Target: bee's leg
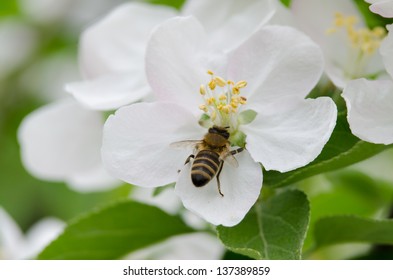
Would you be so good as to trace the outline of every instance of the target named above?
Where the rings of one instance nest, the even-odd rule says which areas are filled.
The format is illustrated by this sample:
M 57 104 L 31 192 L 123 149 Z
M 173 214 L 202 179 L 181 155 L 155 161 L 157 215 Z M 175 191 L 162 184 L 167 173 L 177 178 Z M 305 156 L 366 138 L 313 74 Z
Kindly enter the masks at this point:
M 224 196 L 224 195 L 221 191 L 220 185 L 220 181 L 219 177 L 223 167 L 224 162 L 222 160 L 220 163 L 219 169 L 216 176 L 218 188 L 219 193 L 223 198 Z
M 230 152 L 232 155 L 233 155 L 237 154 L 243 151 L 245 149 L 243 148 L 239 148 Z
M 184 164 L 185 165 L 189 163 L 191 159 L 192 157 L 192 159 L 196 157 L 192 154 L 189 156 L 188 156 Z M 181 170 L 180 169 L 176 172 L 180 173 Z
M 193 159 L 196 157 L 192 154 L 189 156 L 188 157 L 185 162 L 184 165 L 188 164 L 190 162 L 191 158 Z

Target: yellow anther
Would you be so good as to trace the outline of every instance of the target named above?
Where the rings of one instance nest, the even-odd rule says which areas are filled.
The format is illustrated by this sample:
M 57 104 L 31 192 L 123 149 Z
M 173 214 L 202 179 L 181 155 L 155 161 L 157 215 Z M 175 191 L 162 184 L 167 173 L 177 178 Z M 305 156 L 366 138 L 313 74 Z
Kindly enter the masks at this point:
M 214 72 L 210 70 L 207 70 L 207 74 L 212 75 L 214 75 Z
M 233 107 L 231 108 L 235 108 L 235 110 L 238 106 L 238 102 L 232 102 L 229 104 Z
M 234 85 L 234 82 L 231 80 L 229 80 L 227 81 L 228 85 Z
M 216 121 L 215 120 L 217 116 L 216 111 L 214 111 L 211 113 L 211 117 L 212 121 Z
M 227 98 L 227 96 L 223 94 L 222 93 L 219 97 L 219 100 L 226 100 Z
M 215 103 L 215 98 L 213 97 L 211 97 L 206 100 L 207 105 L 211 105 Z
M 212 90 L 214 90 L 216 86 L 216 83 L 214 79 L 213 80 L 212 78 L 208 84 L 209 88 Z
M 335 16 L 334 25 L 338 27 L 344 26 L 345 24 L 345 20 L 343 14 L 339 13 L 336 13 Z
M 380 38 L 386 35 L 386 31 L 383 27 L 377 26 L 379 27 L 375 27 L 372 31 L 373 35 L 377 37 L 381 37 Z
M 205 95 L 206 93 L 206 89 L 204 85 L 202 84 L 200 87 L 200 93 L 201 95 Z
M 355 25 L 358 21 L 357 17 L 355 16 L 349 16 L 344 20 L 347 22 L 345 22 L 347 26 L 351 26 Z
M 239 88 L 235 86 L 235 87 L 232 88 L 233 94 L 238 95 L 240 93 L 240 89 Z
M 237 82 L 235 86 L 235 87 L 241 89 L 239 88 L 243 88 L 247 86 L 247 82 L 244 80 L 240 80 L 242 81 Z
M 240 103 L 242 104 L 246 104 L 247 100 L 247 98 L 243 96 L 241 96 L 240 99 Z
M 337 29 L 335 28 L 329 28 L 325 31 L 327 35 L 329 35 L 337 32 Z
M 214 79 L 217 85 L 221 87 L 227 86 L 226 85 L 227 83 L 222 77 L 216 76 L 215 75 Z
M 200 109 L 205 112 L 207 112 L 207 108 L 205 104 L 201 104 L 200 106 L 199 104 L 199 109 Z
M 231 111 L 231 106 L 229 105 L 224 105 L 226 106 L 222 106 L 221 111 L 227 114 L 229 114 Z

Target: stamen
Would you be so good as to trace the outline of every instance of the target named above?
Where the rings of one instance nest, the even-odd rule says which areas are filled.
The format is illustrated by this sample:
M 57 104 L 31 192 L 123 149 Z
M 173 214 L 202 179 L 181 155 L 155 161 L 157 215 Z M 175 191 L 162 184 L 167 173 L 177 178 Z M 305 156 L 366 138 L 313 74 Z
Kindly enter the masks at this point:
M 238 82 L 237 82 L 235 86 L 236 87 L 240 89 L 241 88 L 243 88 L 247 86 L 247 82 L 243 80 L 242 80 Z
M 201 95 L 205 95 L 206 94 L 206 90 L 204 85 L 201 85 L 200 88 L 200 93 Z
M 346 16 L 341 13 L 336 13 L 335 18 L 333 22 L 333 27 L 331 27 L 326 30 L 326 34 L 330 35 L 334 33 L 338 32 L 339 29 L 344 29 L 346 33 L 352 48 L 359 50 L 363 54 L 372 55 L 378 49 L 383 38 L 385 37 L 386 33 L 385 29 L 381 27 L 375 27 L 374 29 L 364 28 L 358 28 L 355 26 L 359 21 L 356 16 Z
M 207 72 L 211 77 L 210 81 L 205 85 L 201 85 L 199 91 L 204 100 L 204 104 L 201 104 L 199 107 L 212 122 L 216 125 L 224 127 L 228 126 L 234 132 L 238 126 L 238 110 L 240 106 L 246 103 L 246 98 L 239 95 L 241 90 L 247 86 L 247 81 L 241 80 L 235 83 L 231 80 L 226 80 L 220 76 L 216 76 L 212 70 L 208 70 Z
M 218 86 L 222 87 L 226 86 L 227 82 L 222 78 L 218 76 L 215 76 L 215 80 L 214 78 L 215 81 Z

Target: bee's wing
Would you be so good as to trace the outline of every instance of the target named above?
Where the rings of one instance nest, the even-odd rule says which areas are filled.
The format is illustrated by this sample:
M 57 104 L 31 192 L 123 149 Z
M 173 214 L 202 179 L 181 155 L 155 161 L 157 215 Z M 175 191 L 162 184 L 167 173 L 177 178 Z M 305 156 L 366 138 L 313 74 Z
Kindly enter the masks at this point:
M 181 149 L 193 148 L 191 149 L 195 148 L 196 145 L 202 142 L 201 140 L 183 140 L 185 141 L 180 141 L 171 143 L 170 146 L 170 147 L 175 148 L 183 148 Z
M 237 168 L 239 166 L 238 162 L 231 152 L 230 151 L 226 153 L 220 158 L 224 161 L 224 162 L 229 164 L 231 166 Z

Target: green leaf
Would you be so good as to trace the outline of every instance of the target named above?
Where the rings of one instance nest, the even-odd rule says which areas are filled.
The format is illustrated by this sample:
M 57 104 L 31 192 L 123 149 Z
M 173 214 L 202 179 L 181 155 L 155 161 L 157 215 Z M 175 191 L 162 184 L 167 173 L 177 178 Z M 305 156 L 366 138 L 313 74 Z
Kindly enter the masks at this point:
M 259 201 L 254 207 L 246 216 L 241 223 L 234 227 L 225 227 L 221 226 L 217 227 L 219 237 L 228 249 L 237 253 L 245 255 L 255 259 L 301 259 L 301 251 L 305 237 L 309 220 L 309 216 L 310 212 L 308 200 L 304 193 L 290 190 L 269 198 L 267 201 Z
M 167 214 L 158 208 L 131 201 L 124 201 L 94 212 L 71 223 L 59 237 L 45 248 L 39 255 L 37 259 L 117 259 L 132 251 L 143 248 L 149 245 L 156 243 L 174 235 L 192 232 L 193 230 L 184 224 L 179 217 L 172 216 Z
M 347 243 L 365 243 L 388 244 L 393 244 L 393 220 L 383 219 L 385 220 L 377 220 L 353 216 L 333 216 L 320 219 L 315 225 L 315 229 L 314 233 L 317 246 L 320 247 L 328 245 Z
M 334 215 L 352 215 L 373 218 L 376 213 L 386 212 L 387 208 L 391 205 L 393 194 L 393 184 L 375 179 L 357 171 L 349 170 L 343 170 L 329 173 L 323 176 L 317 176 L 305 180 L 299 183 L 299 187 L 306 193 L 310 202 L 311 214 L 309 228 L 309 232 L 313 232 L 315 223 L 322 218 Z M 308 234 L 302 251 L 307 251 L 314 248 L 315 242 L 313 234 Z
M 363 141 L 351 134 L 345 114 L 340 114 L 338 117 L 336 126 L 332 134 L 330 139 L 327 143 L 319 156 L 311 163 L 305 166 L 289 172 L 283 173 L 276 171 L 270 171 L 264 172 L 264 183 L 265 185 L 273 188 L 282 187 L 296 182 L 311 176 L 345 167 L 368 158 L 381 152 L 386 149 L 392 147 L 392 145 L 373 144 Z

